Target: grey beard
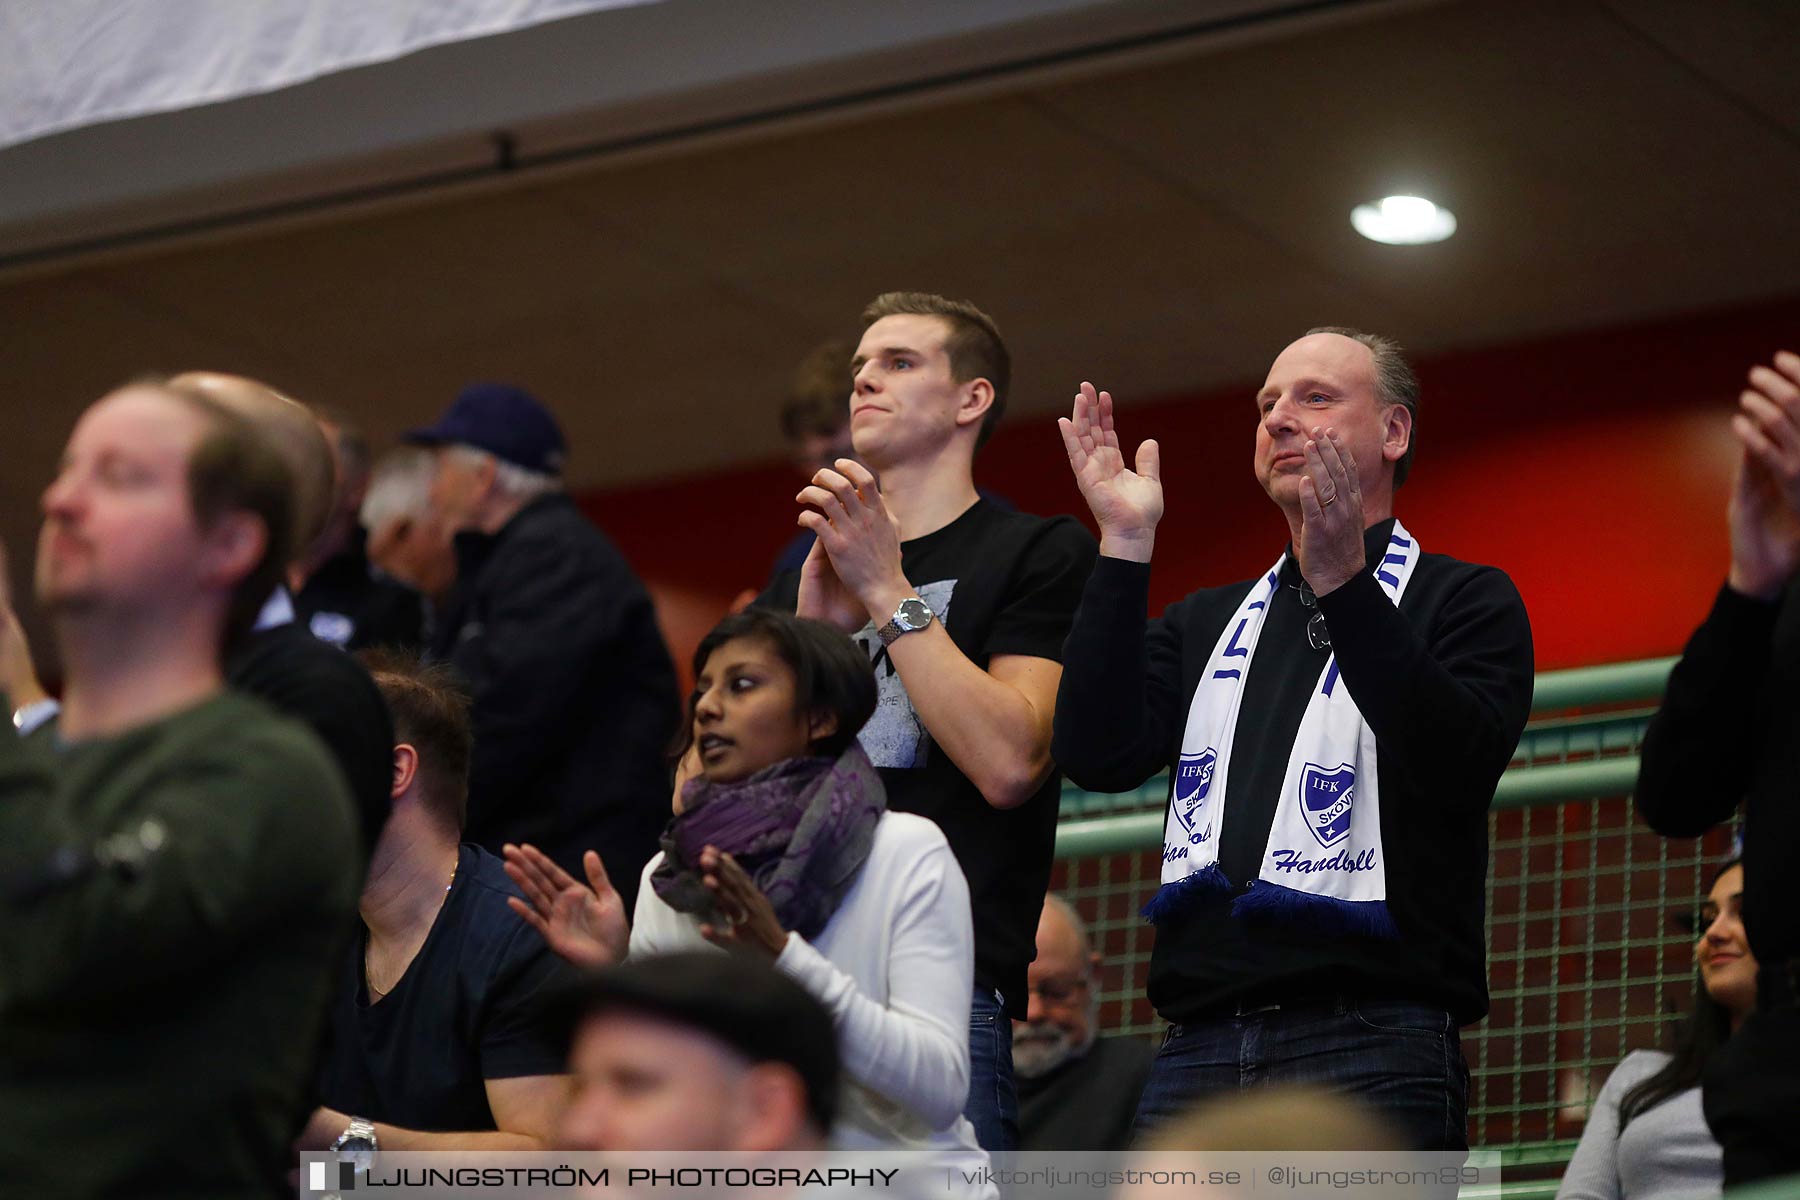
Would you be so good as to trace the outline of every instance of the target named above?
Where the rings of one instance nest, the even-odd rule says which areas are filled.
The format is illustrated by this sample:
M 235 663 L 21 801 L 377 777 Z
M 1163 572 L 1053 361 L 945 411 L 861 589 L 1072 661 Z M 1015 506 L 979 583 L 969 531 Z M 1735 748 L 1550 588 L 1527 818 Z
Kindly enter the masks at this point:
M 1026 1025 L 1015 1034 L 1012 1057 L 1015 1076 L 1030 1079 L 1041 1078 L 1053 1072 L 1072 1059 L 1086 1053 L 1093 1041 L 1092 1026 L 1088 1037 L 1078 1046 L 1064 1029 L 1045 1020 Z

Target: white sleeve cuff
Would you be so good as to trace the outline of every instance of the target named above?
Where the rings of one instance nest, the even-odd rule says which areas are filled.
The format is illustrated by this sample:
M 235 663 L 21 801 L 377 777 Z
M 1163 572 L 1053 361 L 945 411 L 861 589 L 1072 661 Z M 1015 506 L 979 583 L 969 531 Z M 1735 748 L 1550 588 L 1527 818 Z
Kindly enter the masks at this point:
M 29 735 L 60 713 L 60 702 L 53 698 L 46 698 L 16 710 L 13 714 L 12 721 L 20 737 Z

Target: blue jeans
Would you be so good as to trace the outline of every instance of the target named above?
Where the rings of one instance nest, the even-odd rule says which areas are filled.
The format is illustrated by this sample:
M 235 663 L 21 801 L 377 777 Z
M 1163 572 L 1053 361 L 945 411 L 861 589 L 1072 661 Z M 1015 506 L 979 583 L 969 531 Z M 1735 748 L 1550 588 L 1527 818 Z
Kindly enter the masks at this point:
M 964 1113 L 973 1126 L 980 1148 L 991 1153 L 1013 1151 L 1017 1144 L 1017 1105 L 1012 1066 L 1012 1028 L 999 993 L 977 986 L 973 995 L 970 1019 L 970 1087 Z
M 1273 1083 L 1312 1084 L 1356 1099 L 1384 1117 L 1412 1148 L 1420 1150 L 1467 1150 L 1466 1120 L 1469 1077 L 1456 1025 L 1444 1010 L 1416 1003 L 1332 998 L 1269 1006 L 1243 1006 L 1238 1013 L 1194 1024 L 1171 1026 L 1155 1059 L 1138 1108 L 1134 1132 L 1136 1136 L 1207 1097 Z

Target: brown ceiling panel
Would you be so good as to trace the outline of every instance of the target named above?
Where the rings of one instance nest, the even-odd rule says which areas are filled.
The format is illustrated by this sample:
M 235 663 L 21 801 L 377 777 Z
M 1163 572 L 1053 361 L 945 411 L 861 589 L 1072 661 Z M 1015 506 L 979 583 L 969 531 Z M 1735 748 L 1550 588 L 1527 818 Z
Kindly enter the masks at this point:
M 1769 254 L 1770 245 L 1794 245 L 1790 197 L 1800 182 L 1800 149 L 1596 5 L 1509 2 L 1438 7 L 1141 72 L 1100 87 L 1046 89 L 1042 102 L 1071 122 L 1281 245 L 1292 258 L 1331 271 L 1410 314 L 1395 331 L 1424 348 L 1481 343 L 1800 288 L 1800 254 Z M 1452 207 L 1461 223 L 1457 237 L 1439 246 L 1395 249 L 1364 241 L 1347 224 L 1352 204 L 1400 190 L 1418 190 Z
M 540 392 L 570 427 L 573 481 L 590 486 L 685 473 L 780 453 L 773 412 L 793 363 L 822 337 L 854 331 L 858 308 L 878 290 L 911 286 L 971 297 L 994 312 L 1017 357 L 1013 420 L 1045 420 L 1086 377 L 1130 399 L 1256 380 L 1278 346 L 1310 324 L 1349 322 L 1393 332 L 1419 351 L 1444 350 L 1800 292 L 1800 146 L 1792 71 L 1769 69 L 1769 45 L 1792 45 L 1800 5 L 1747 2 L 1482 0 L 1406 8 L 1188 54 L 897 113 L 773 130 L 653 159 L 611 162 L 481 195 L 286 229 L 0 285 L 6 373 L 12 392 L 7 480 L 40 477 L 82 403 L 142 366 L 206 365 L 264 375 L 304 397 L 350 409 L 379 440 L 431 415 L 468 379 L 512 378 Z M 1412 187 L 1454 208 L 1462 229 L 1443 245 L 1395 249 L 1362 241 L 1347 224 L 1352 204 Z

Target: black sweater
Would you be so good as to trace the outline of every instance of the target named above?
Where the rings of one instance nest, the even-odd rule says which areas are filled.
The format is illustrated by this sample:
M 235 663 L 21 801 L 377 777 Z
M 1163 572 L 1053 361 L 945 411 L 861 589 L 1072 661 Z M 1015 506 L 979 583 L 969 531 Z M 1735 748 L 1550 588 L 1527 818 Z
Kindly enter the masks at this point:
M 1488 1009 L 1483 935 L 1487 808 L 1528 716 L 1533 683 L 1532 638 L 1523 602 L 1503 571 L 1423 553 L 1397 609 L 1368 572 L 1319 599 L 1344 681 L 1377 741 L 1388 908 L 1401 934 L 1398 942 L 1320 935 L 1292 927 L 1246 924 L 1229 916 L 1229 899 L 1211 900 L 1188 917 L 1159 924 L 1149 979 L 1149 997 L 1161 1015 L 1174 1022 L 1197 1020 L 1231 1005 L 1334 994 L 1414 1000 L 1443 1006 L 1462 1024 L 1479 1019 Z M 1091 577 L 1068 641 L 1055 719 L 1054 756 L 1071 780 L 1092 791 L 1128 791 L 1175 762 L 1195 688 L 1220 634 L 1255 580 L 1195 592 L 1147 622 L 1148 565 L 1101 557 Z M 1309 646 L 1296 564 L 1289 556 L 1244 683 L 1219 850 L 1221 867 L 1239 890 L 1258 873 L 1298 724 L 1328 655 Z M 1379 563 L 1393 525 L 1384 520 L 1366 533 L 1369 562 Z
M 1729 817 L 1741 801 L 1745 803 L 1743 919 L 1753 954 L 1763 967 L 1800 957 L 1800 909 L 1781 883 L 1800 842 L 1800 811 L 1790 760 L 1800 727 L 1800 604 L 1793 584 L 1779 603 L 1765 602 L 1722 588 L 1706 621 L 1695 631 L 1669 680 L 1663 707 L 1650 724 L 1642 749 L 1636 805 L 1650 826 L 1664 836 L 1695 837 Z
M 251 633 L 232 653 L 225 667 L 230 687 L 261 700 L 281 714 L 301 721 L 318 735 L 341 771 L 356 805 L 365 863 L 372 852 L 390 813 L 394 735 L 388 706 L 366 668 L 348 654 L 314 636 L 304 625 L 292 621 Z

